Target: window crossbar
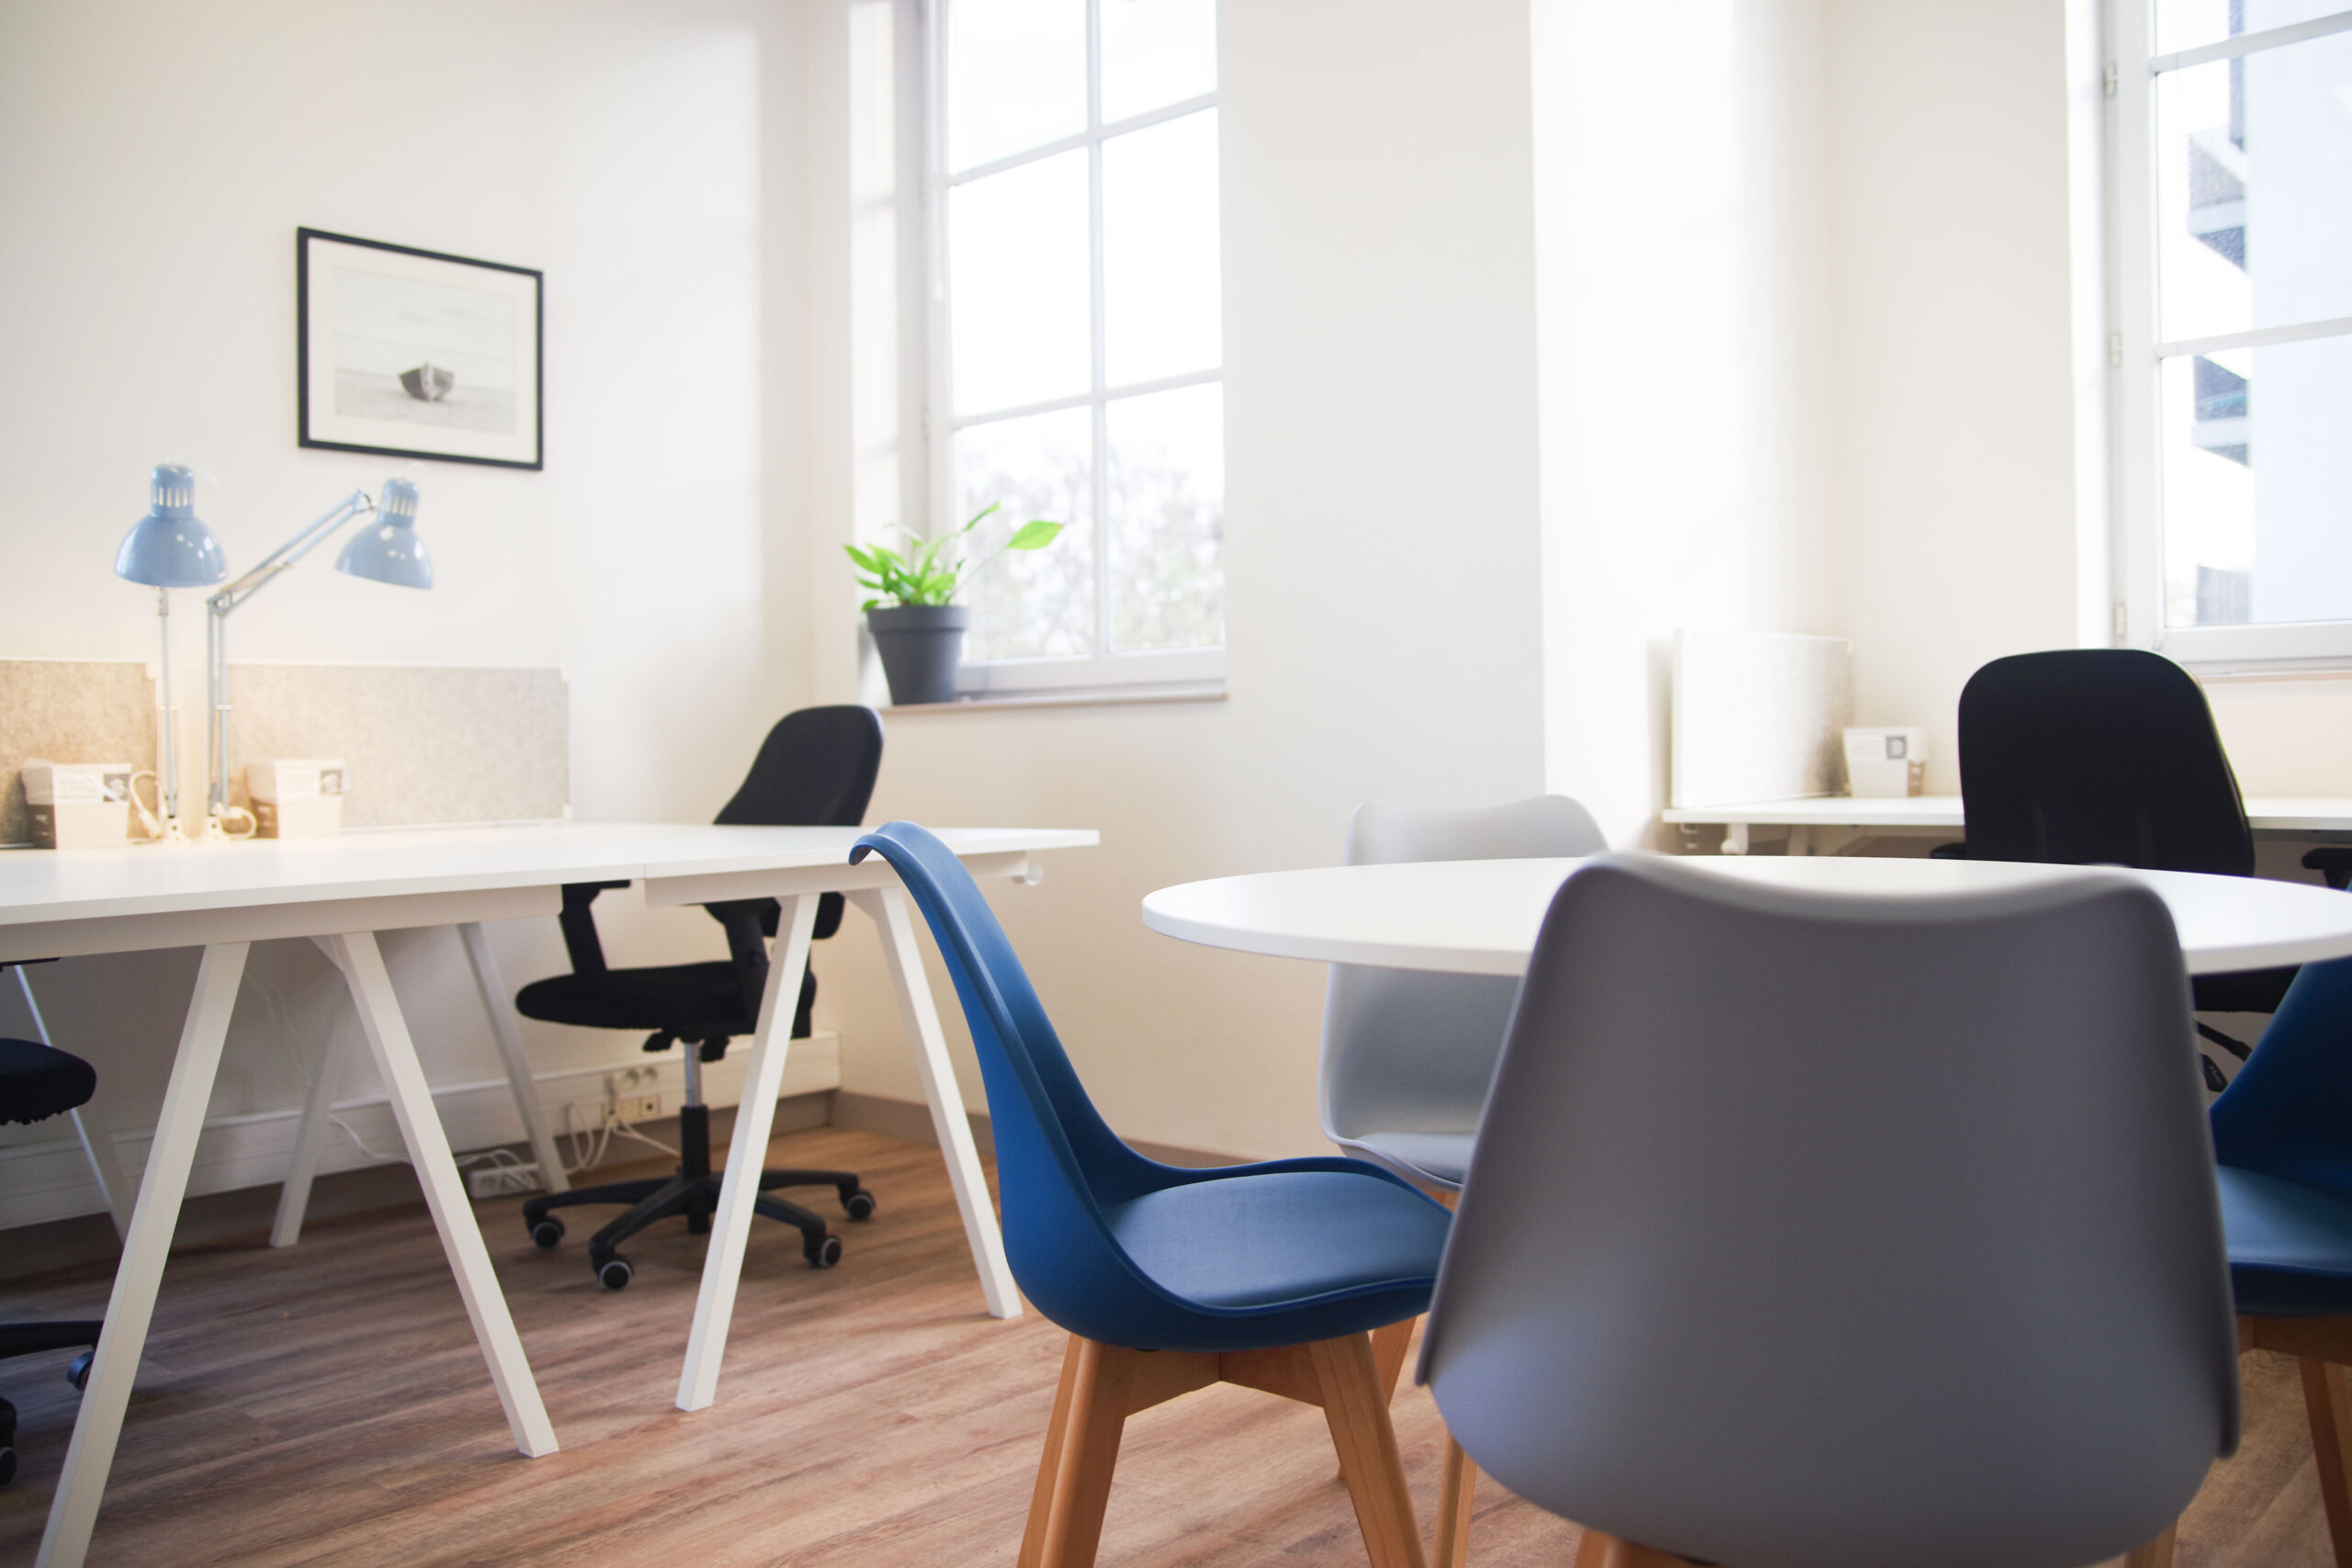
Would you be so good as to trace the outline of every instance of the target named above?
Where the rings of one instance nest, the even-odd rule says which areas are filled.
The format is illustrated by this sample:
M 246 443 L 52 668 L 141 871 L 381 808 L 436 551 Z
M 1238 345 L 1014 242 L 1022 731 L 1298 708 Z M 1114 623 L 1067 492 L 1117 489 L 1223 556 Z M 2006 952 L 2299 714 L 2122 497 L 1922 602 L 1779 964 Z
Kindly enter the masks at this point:
M 958 432 L 978 425 L 1087 407 L 1098 400 L 1096 393 L 1078 392 L 1059 398 L 1009 408 L 956 416 L 949 428 Z M 1221 367 L 1204 370 L 1108 388 L 1098 398 L 1106 404 L 1128 398 L 1218 382 L 1223 377 Z
M 1133 131 L 1146 129 L 1216 107 L 1216 95 L 1212 93 L 1079 132 L 953 174 L 944 182 L 951 187 L 978 180 Z
M 2198 47 L 2152 58 L 2149 62 L 2151 73 L 2159 74 L 2312 39 L 2352 28 L 2352 9 L 2301 22 L 2235 36 Z
M 2154 344 L 2153 352 L 2157 359 L 2206 355 L 2221 351 L 2262 347 L 2352 333 L 2352 316 Z

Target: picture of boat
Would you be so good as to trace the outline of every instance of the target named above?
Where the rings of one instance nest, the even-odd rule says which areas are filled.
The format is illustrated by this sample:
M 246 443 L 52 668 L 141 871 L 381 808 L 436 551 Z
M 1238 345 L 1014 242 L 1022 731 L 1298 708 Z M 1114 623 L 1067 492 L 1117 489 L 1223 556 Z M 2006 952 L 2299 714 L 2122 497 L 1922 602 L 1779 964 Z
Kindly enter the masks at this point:
M 428 360 L 411 369 L 401 372 L 398 379 L 409 397 L 422 401 L 439 402 L 445 399 L 454 384 L 455 375 L 453 371 L 434 365 Z

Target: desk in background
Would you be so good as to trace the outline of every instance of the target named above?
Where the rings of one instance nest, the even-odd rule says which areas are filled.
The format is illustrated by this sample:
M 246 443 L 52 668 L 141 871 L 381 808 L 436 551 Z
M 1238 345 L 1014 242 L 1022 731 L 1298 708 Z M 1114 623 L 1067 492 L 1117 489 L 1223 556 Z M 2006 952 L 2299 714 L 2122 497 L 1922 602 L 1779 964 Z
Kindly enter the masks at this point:
M 679 1387 L 680 1407 L 700 1409 L 713 1395 L 820 896 L 839 890 L 876 919 L 990 1314 L 1010 1318 L 1021 1310 L 899 884 L 882 860 L 846 863 L 859 829 L 570 824 L 513 829 L 452 829 L 286 840 L 0 855 L 0 961 L 196 946 L 205 952 L 39 1560 L 37 1568 L 71 1568 L 84 1561 L 137 1370 L 250 944 L 262 939 L 311 939 L 343 973 L 518 1450 L 531 1457 L 555 1451 L 556 1440 L 492 1269 L 376 942 L 380 931 L 557 914 L 564 883 L 639 880 L 655 906 L 770 896 L 782 901 L 782 918 Z M 1090 830 L 968 829 L 940 833 L 976 874 L 1035 881 L 1033 852 L 1097 843 Z
M 1923 795 L 1909 797 L 1863 798 L 1827 796 L 1759 801 L 1728 805 L 1668 807 L 1661 815 L 1667 824 L 1684 827 L 1721 826 L 1726 829 L 1721 852 L 1735 855 L 1747 853 L 1755 829 L 1786 831 L 1789 855 L 1838 854 L 1868 839 L 1883 837 L 1934 838 L 1937 841 L 1955 841 L 1962 836 L 1964 818 L 1960 795 Z M 2247 797 L 2245 803 L 2250 825 L 2257 838 L 2352 838 L 2352 797 Z

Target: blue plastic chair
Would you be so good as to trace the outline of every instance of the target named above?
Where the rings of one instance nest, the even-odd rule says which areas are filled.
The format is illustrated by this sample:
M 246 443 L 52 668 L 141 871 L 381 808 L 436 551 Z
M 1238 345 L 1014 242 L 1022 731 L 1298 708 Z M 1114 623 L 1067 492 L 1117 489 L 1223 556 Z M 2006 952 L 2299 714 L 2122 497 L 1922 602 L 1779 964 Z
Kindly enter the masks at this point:
M 1145 1158 L 1122 1143 L 1091 1105 L 1004 933 L 961 862 L 924 828 L 895 821 L 858 840 L 852 861 L 877 852 L 893 866 L 923 913 L 952 976 L 978 1051 L 990 1111 L 1008 1257 L 1019 1286 L 1042 1314 L 1071 1334 L 1020 1560 L 1023 1568 L 1083 1568 L 1093 1562 L 1125 1417 L 1215 1381 L 1242 1383 L 1323 1407 L 1374 1568 L 1421 1568 L 1424 1560 L 1385 1404 L 1400 1365 L 1376 1363 L 1368 1331 L 1425 1311 L 1451 1222 L 1447 1211 L 1382 1168 L 1345 1157 L 1310 1157 L 1213 1168 L 1174 1168 Z
M 2272 1349 L 2298 1357 L 2335 1561 L 2341 1568 L 2352 1568 L 2352 1382 L 2345 1370 L 2352 1361 L 2352 959 L 2303 965 L 2255 1051 L 2211 1111 L 2241 1348 Z

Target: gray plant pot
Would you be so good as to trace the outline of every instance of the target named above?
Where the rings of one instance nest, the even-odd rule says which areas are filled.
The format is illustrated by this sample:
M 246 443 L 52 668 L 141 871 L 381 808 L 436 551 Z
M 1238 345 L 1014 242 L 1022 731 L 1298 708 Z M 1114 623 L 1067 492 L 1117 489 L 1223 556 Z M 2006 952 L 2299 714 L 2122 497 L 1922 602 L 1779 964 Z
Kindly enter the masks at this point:
M 966 605 L 914 606 L 878 606 L 866 612 L 866 621 L 884 667 L 892 703 L 899 705 L 951 702 L 954 698 L 963 639 L 971 614 Z

